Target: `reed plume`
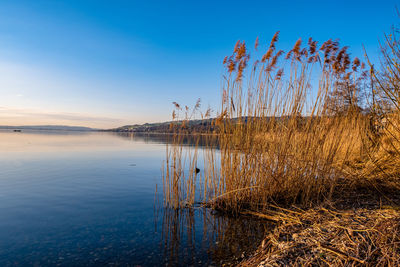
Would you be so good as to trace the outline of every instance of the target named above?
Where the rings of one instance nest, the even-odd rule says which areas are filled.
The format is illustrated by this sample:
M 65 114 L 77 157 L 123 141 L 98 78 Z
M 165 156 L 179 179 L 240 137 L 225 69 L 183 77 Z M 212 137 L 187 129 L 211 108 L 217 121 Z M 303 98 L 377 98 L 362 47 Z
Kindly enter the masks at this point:
M 237 42 L 231 55 L 223 59 L 226 70 L 222 92 L 222 100 L 220 110 L 213 122 L 210 132 L 205 133 L 216 146 L 210 144 L 184 153 L 179 147 L 184 129 L 177 130 L 176 145 L 168 154 L 169 159 L 167 163 L 173 166 L 166 174 L 167 204 L 176 209 L 202 203 L 215 209 L 235 214 L 248 210 L 263 211 L 269 203 L 294 204 L 309 206 L 332 197 L 336 189 L 344 183 L 355 186 L 366 181 L 373 171 L 361 174 L 358 170 L 361 165 L 367 166 L 372 153 L 376 150 L 377 143 L 370 116 L 362 112 L 366 107 L 363 91 L 369 78 L 367 71 L 363 70 L 363 63 L 357 58 L 351 59 L 346 47 L 341 47 L 338 41 L 328 40 L 319 47 L 312 37 L 308 39 L 307 47 L 302 47 L 302 40 L 298 39 L 284 58 L 282 49 L 275 53 L 279 31 L 272 39 L 267 51 L 248 68 L 250 61 L 250 52 L 243 41 Z M 193 168 L 200 162 L 204 169 L 200 176 L 193 175 Z M 400 124 L 392 122 L 392 132 Z M 317 81 L 313 80 L 314 73 L 318 73 L 319 77 Z M 180 106 L 174 103 L 177 113 L 181 111 Z M 390 93 L 389 97 L 398 99 L 394 94 Z M 189 170 L 185 175 L 182 169 Z M 201 107 L 196 104 L 194 109 Z

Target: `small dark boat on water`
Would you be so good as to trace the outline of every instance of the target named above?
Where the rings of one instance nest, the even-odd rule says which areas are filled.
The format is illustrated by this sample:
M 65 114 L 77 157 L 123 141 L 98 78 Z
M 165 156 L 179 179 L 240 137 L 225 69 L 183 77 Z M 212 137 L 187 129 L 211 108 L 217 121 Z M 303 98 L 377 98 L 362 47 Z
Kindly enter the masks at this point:
M 12 131 L 17 132 L 21 132 L 21 130 L 19 129 L 15 129 Z

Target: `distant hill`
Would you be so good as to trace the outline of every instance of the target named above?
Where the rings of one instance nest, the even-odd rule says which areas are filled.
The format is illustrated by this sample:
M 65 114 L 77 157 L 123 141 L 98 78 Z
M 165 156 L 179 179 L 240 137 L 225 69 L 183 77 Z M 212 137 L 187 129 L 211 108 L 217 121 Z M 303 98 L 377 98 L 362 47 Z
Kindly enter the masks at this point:
M 53 125 L 40 125 L 36 126 L 0 126 L 0 129 L 20 130 L 43 130 L 70 131 L 96 131 L 96 129 L 88 128 L 90 127 L 74 126 L 73 126 Z
M 170 126 L 172 122 L 170 120 L 169 122 L 153 123 L 138 124 L 132 125 L 127 125 L 120 127 L 112 129 L 106 131 L 119 132 L 138 132 L 161 133 L 168 133 L 173 132 Z M 204 132 L 208 130 L 212 129 L 212 119 L 208 119 L 206 120 L 191 120 L 186 123 L 186 129 L 190 132 Z M 174 125 L 179 125 L 183 122 L 173 122 Z
M 128 125 L 112 129 L 106 130 L 103 131 L 120 132 L 127 132 L 150 133 L 174 133 L 176 129 L 182 125 L 182 121 L 173 121 L 175 122 L 168 121 L 170 122 L 151 123 Z M 207 119 L 203 120 L 195 120 L 185 121 L 185 125 L 184 130 L 187 133 L 203 133 L 218 132 L 218 126 L 216 126 L 212 123 L 214 119 Z M 241 120 L 243 124 L 250 120 L 270 120 L 272 117 L 265 117 L 261 118 L 253 117 L 242 117 Z M 275 122 L 284 123 L 290 117 L 286 116 L 279 117 L 273 118 Z M 238 123 L 238 118 L 232 118 L 230 119 L 225 119 L 233 123 Z M 309 119 L 309 117 L 299 117 L 299 122 Z M 175 125 L 171 129 L 171 124 Z
M 171 122 L 175 127 L 179 127 L 182 125 L 182 121 L 168 121 L 170 122 L 152 123 L 139 124 L 131 125 L 126 125 L 121 127 L 110 129 L 105 131 L 122 132 L 134 132 L 163 133 L 173 133 L 175 128 L 171 128 Z M 212 117 L 211 119 L 197 120 L 193 120 L 185 121 L 185 132 L 190 133 L 208 133 L 218 131 L 217 127 L 212 123 L 214 119 Z M 241 119 L 245 122 L 251 117 L 245 117 Z M 237 122 L 237 118 L 229 119 L 232 122 Z

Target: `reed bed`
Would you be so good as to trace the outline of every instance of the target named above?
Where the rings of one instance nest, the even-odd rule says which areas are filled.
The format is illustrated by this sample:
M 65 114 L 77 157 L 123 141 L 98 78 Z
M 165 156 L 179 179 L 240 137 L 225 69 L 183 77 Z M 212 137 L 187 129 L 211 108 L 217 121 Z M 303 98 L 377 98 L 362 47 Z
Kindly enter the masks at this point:
M 191 110 L 187 105 L 183 109 L 178 103 L 174 102 L 176 110 L 172 113 L 173 120 L 178 123 L 171 123 L 170 128 L 174 134 L 169 138 L 171 138 L 166 147 L 166 160 L 162 169 L 163 179 L 164 206 L 175 209 L 192 206 L 195 202 L 196 188 L 199 180 L 201 180 L 201 175 L 197 170 L 197 160 L 201 136 L 197 135 L 192 136 L 193 145 L 184 146 L 185 140 L 188 133 L 187 128 L 187 122 L 191 120 L 200 107 L 200 98 Z M 206 120 L 209 116 L 209 111 L 201 117 Z M 179 118 L 181 110 L 184 113 L 183 118 Z
M 175 121 L 176 132 L 173 146 L 168 149 L 166 171 L 164 177 L 165 206 L 178 209 L 203 205 L 231 215 L 249 215 L 276 223 L 276 228 L 265 239 L 251 258 L 242 262 L 241 266 L 313 265 L 338 266 L 395 266 L 400 265 L 400 118 L 400 42 L 394 30 L 385 40 L 382 46 L 382 68 L 376 70 L 366 57 L 367 66 L 357 58 L 351 59 L 346 47 L 341 47 L 337 41 L 329 40 L 320 45 L 310 37 L 306 45 L 299 39 L 290 51 L 286 53 L 276 48 L 279 32 L 274 35 L 268 46 L 261 53 L 258 38 L 252 52 L 256 57 L 251 60 L 250 51 L 244 42 L 238 41 L 232 55 L 224 59 L 225 72 L 221 106 L 212 126 L 205 134 L 210 142 L 202 148 L 183 153 L 180 144 L 186 118 Z M 198 176 L 196 170 L 200 160 L 203 167 Z M 187 176 L 183 175 L 183 169 L 189 170 Z M 181 163 L 182 159 L 188 159 L 186 165 Z M 197 104 L 193 110 L 199 110 Z
M 195 181 L 193 175 L 199 151 L 183 155 L 179 144 L 190 109 L 186 108 L 185 119 L 176 120 L 175 146 L 167 154 L 167 167 L 164 179 L 167 206 L 176 208 L 187 207 L 199 202 L 221 211 L 237 214 L 243 209 L 262 210 L 266 203 L 275 202 L 286 204 L 299 203 L 303 205 L 310 205 L 331 197 L 338 179 L 348 174 L 348 165 L 355 160 L 361 161 L 364 156 L 362 151 L 370 145 L 359 141 L 368 139 L 360 136 L 367 134 L 366 119 L 360 108 L 360 91 L 366 76 L 364 66 L 357 57 L 352 62 L 345 46 L 341 48 L 337 41 L 328 40 L 320 46 L 310 38 L 306 46 L 302 47 L 302 39 L 298 40 L 288 53 L 276 49 L 279 31 L 273 37 L 264 54 L 259 54 L 259 59 L 251 60 L 248 48 L 244 42 L 237 43 L 231 56 L 224 59 L 226 69 L 220 111 L 213 123 L 214 131 L 207 133 L 217 135 L 218 150 L 210 146 L 202 150 L 203 167 L 202 176 Z M 189 167 L 180 162 L 184 159 L 189 159 Z M 189 169 L 188 176 L 183 178 L 184 168 Z M 178 113 L 181 107 L 176 104 Z M 198 110 L 198 103 L 193 110 Z M 318 74 L 319 79 L 312 78 Z M 260 49 L 256 44 L 255 50 Z
M 381 45 L 381 67 L 378 71 L 369 61 L 370 66 L 371 92 L 371 112 L 373 121 L 378 133 L 373 140 L 374 144 L 374 149 L 369 152 L 369 159 L 363 166 L 361 174 L 370 181 L 381 184 L 387 184 L 388 186 L 400 189 L 400 41 L 397 30 L 394 29 L 390 34 L 386 35 L 384 41 Z

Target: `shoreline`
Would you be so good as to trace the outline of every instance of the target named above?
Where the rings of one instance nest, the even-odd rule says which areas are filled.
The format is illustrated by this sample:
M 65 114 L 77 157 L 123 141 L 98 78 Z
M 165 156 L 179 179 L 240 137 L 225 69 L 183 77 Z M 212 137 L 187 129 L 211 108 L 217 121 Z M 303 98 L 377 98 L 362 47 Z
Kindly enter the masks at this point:
M 350 191 L 344 192 L 345 198 L 338 195 L 334 202 L 328 202 L 306 209 L 301 209 L 295 206 L 284 208 L 276 207 L 265 213 L 252 213 L 256 217 L 275 222 L 276 226 L 271 232 L 266 235 L 256 251 L 237 265 L 241 267 L 248 266 L 255 266 L 259 267 L 283 265 L 296 266 L 310 265 L 337 266 L 359 265 L 376 266 L 400 266 L 400 196 L 390 193 L 383 196 L 373 192 L 359 192 L 355 194 Z

